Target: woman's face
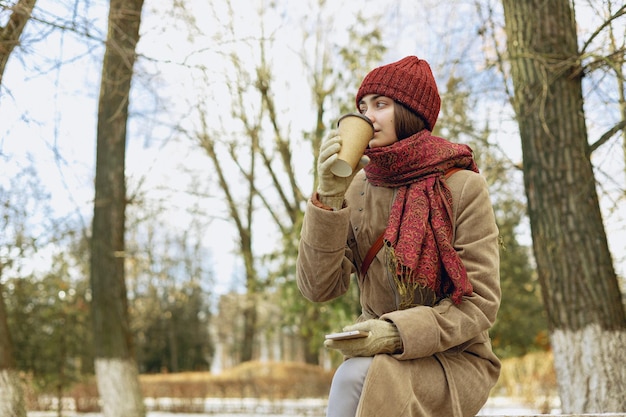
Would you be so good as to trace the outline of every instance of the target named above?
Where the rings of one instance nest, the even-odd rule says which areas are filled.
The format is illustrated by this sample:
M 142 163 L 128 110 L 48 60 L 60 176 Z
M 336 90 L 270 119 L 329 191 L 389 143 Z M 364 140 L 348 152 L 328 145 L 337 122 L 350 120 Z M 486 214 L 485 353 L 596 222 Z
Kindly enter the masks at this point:
M 388 97 L 376 94 L 368 94 L 361 99 L 359 103 L 359 111 L 372 121 L 375 131 L 374 136 L 369 143 L 369 147 L 373 148 L 391 145 L 398 141 L 395 128 L 394 115 L 394 100 Z

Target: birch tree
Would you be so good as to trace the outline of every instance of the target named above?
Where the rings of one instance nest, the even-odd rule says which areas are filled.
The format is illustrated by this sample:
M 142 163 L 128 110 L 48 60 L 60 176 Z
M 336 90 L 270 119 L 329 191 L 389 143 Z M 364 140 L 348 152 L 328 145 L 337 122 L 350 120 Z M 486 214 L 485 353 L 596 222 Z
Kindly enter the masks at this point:
M 16 368 L 13 353 L 12 339 L 9 330 L 1 282 L 0 283 L 0 415 L 14 417 L 24 417 L 26 413 L 20 378 Z M 9 58 L 14 49 L 18 45 L 22 33 L 29 19 L 37 0 L 21 0 L 12 6 L 11 13 L 7 22 L 4 26 L 0 26 L 0 88 L 2 84 L 3 75 Z M 4 261 L 0 260 L 0 279 L 4 268 Z
M 11 417 L 25 417 L 26 413 L 21 382 L 18 371 L 15 366 L 11 336 L 8 325 L 5 304 L 3 298 L 3 290 L 1 282 L 0 284 L 0 415 Z M 0 265 L 0 277 L 1 273 L 2 264 Z
M 590 155 L 582 89 L 582 77 L 588 69 L 583 67 L 583 57 L 578 50 L 576 22 L 569 0 L 503 0 L 510 67 L 515 92 L 513 103 L 519 126 L 522 145 L 524 178 L 535 258 L 547 315 L 563 412 L 570 413 L 617 412 L 626 410 L 624 391 L 626 384 L 626 317 L 602 219 Z
M 125 251 L 125 209 L 126 205 L 125 160 L 128 109 L 136 46 L 139 39 L 139 30 L 143 0 L 112 0 L 110 4 L 108 33 L 103 64 L 98 113 L 95 194 L 91 249 L 91 275 L 93 324 L 95 347 L 95 366 L 98 389 L 102 400 L 103 416 L 108 417 L 144 417 L 145 411 L 138 379 L 138 372 L 134 357 L 132 335 L 129 325 L 124 267 Z

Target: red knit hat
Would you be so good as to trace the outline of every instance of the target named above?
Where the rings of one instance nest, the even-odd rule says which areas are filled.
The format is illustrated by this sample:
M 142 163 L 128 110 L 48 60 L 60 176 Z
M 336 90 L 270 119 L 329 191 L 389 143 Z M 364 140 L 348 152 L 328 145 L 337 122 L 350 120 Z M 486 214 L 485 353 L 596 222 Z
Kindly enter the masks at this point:
M 440 109 L 440 98 L 435 80 L 429 65 L 426 61 L 413 56 L 408 56 L 396 62 L 375 68 L 365 77 L 356 95 L 357 109 L 361 100 L 366 94 L 379 94 L 389 97 L 402 104 L 423 118 L 427 125 L 428 129 L 432 131 L 437 120 Z

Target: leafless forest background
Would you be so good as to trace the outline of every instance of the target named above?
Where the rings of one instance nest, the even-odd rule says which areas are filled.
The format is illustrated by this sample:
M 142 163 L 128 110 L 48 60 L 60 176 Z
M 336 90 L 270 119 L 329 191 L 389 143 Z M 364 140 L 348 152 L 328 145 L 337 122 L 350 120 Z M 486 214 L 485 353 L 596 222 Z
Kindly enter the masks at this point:
M 341 300 L 312 305 L 301 297 L 294 284 L 294 261 L 305 202 L 314 188 L 316 149 L 339 115 L 354 109 L 353 96 L 361 79 L 370 68 L 411 54 L 429 60 L 440 87 L 442 110 L 435 135 L 471 145 L 490 187 L 502 240 L 502 308 L 492 335 L 495 350 L 505 361 L 505 372 L 493 395 L 517 396 L 545 410 L 559 396 L 568 412 L 612 411 L 626 404 L 613 392 L 589 393 L 584 379 L 567 379 L 567 370 L 584 363 L 585 340 L 601 340 L 593 354 L 593 379 L 606 387 L 626 382 L 624 297 L 626 269 L 626 102 L 625 63 L 626 6 L 614 1 L 457 1 L 451 2 L 383 0 L 338 5 L 325 1 L 180 1 L 167 4 L 153 1 L 0 0 L 0 273 L 0 398 L 13 409 L 61 406 L 50 399 L 71 396 L 84 399 L 83 411 L 99 408 L 98 397 L 105 398 L 105 416 L 122 412 L 111 405 L 121 401 L 107 389 L 120 375 L 133 408 L 124 415 L 144 415 L 142 397 L 323 397 L 339 356 L 322 348 L 323 334 L 349 324 L 358 314 L 357 286 Z M 613 374 L 602 373 L 606 363 L 621 363 Z M 567 360 L 559 348 L 573 345 Z M 587 406 L 575 402 L 583 391 Z

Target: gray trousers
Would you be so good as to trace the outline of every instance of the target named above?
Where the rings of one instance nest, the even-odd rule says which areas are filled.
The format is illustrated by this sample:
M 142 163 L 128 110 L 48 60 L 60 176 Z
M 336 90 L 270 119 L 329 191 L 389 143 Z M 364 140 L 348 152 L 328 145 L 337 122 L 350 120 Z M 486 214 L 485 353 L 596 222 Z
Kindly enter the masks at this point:
M 366 375 L 367 375 L 373 357 L 355 357 L 344 361 L 338 368 L 333 378 L 331 385 L 328 402 L 327 417 L 354 417 L 356 413 Z

